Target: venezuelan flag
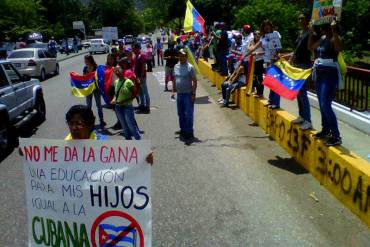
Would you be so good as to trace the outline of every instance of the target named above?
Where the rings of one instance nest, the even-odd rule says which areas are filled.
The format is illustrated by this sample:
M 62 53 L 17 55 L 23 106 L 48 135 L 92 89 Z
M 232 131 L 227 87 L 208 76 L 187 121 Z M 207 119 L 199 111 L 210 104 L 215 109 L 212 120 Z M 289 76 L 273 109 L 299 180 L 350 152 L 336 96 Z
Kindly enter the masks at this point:
M 188 61 L 193 67 L 196 73 L 196 74 L 200 75 L 201 74 L 197 63 L 195 58 L 194 57 L 192 52 L 188 46 L 185 46 L 184 48 L 186 51 L 188 59 Z
M 110 88 L 113 82 L 113 68 L 108 66 L 100 65 L 99 65 L 96 72 L 98 85 L 100 91 L 104 101 L 108 106 L 112 100 L 114 95 L 111 95 L 110 90 Z
M 205 29 L 204 27 L 205 21 L 202 17 L 194 7 L 190 1 L 188 1 L 187 4 L 186 12 L 184 22 L 184 31 L 185 33 L 192 32 L 200 32 L 205 33 Z
M 85 97 L 89 95 L 94 91 L 95 87 L 95 72 L 92 72 L 86 75 L 80 75 L 75 72 L 70 72 L 71 93 L 73 95 L 77 97 Z
M 296 98 L 299 92 L 305 81 L 312 73 L 312 69 L 302 69 L 291 66 L 286 60 L 281 59 L 271 66 L 267 71 L 266 75 L 264 79 L 263 84 L 281 96 L 287 99 L 292 100 Z

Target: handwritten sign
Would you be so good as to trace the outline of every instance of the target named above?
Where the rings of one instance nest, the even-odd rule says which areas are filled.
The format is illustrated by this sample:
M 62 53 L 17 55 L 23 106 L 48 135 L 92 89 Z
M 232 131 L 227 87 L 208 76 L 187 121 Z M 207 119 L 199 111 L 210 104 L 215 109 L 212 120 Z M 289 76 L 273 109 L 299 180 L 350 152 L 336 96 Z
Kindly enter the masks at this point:
M 150 151 L 150 141 L 71 141 L 35 139 L 21 139 L 20 150 L 24 164 L 25 183 L 27 196 L 26 200 L 28 216 L 29 246 L 73 246 L 78 247 L 87 246 L 91 247 L 104 246 L 131 246 L 146 247 L 151 245 L 151 168 L 145 160 Z
M 312 16 L 312 19 L 315 25 L 330 23 L 335 19 L 335 20 L 339 21 L 341 17 L 342 4 L 342 0 L 314 0 Z

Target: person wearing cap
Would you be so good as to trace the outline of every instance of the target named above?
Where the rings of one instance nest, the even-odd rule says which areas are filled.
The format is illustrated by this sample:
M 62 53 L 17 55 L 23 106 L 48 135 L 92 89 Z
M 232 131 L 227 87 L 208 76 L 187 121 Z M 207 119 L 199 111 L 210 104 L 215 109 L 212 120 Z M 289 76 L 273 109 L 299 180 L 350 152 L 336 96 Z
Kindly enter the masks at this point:
M 175 133 L 180 135 L 181 137 L 188 140 L 194 138 L 194 131 L 193 127 L 194 117 L 194 104 L 196 96 L 197 82 L 196 74 L 194 69 L 192 65 L 188 63 L 187 56 L 187 52 L 183 49 L 178 51 L 179 63 L 175 65 L 174 70 L 174 76 L 172 92 L 172 97 L 174 98 L 177 92 L 177 109 L 179 120 L 180 130 Z
M 219 26 L 220 30 L 215 33 L 213 33 L 215 38 L 217 41 L 216 48 L 216 52 L 217 62 L 218 67 L 216 70 L 222 74 L 220 75 L 227 76 L 228 74 L 227 57 L 229 46 L 229 42 L 228 35 L 226 29 L 226 24 L 224 23 L 220 23 Z
M 253 43 L 254 35 L 251 29 L 250 25 L 246 24 L 244 26 L 243 24 L 242 33 L 243 37 L 242 40 L 242 44 L 246 51 L 249 46 L 252 41 Z

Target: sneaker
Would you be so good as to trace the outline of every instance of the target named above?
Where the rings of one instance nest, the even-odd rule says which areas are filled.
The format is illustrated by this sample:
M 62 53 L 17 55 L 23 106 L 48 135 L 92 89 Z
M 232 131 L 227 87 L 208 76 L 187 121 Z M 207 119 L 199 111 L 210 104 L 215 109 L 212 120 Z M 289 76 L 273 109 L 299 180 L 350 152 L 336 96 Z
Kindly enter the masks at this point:
M 318 139 L 324 139 L 328 137 L 329 135 L 330 134 L 322 131 L 319 132 L 313 135 L 313 138 Z
M 325 143 L 326 146 L 334 146 L 341 145 L 342 143 L 342 139 L 339 137 L 330 137 Z
M 311 122 L 305 121 L 304 121 L 300 127 L 301 130 L 305 130 L 312 129 L 312 125 Z
M 305 122 L 305 120 L 301 117 L 299 116 L 298 118 L 292 121 L 292 124 L 301 124 Z

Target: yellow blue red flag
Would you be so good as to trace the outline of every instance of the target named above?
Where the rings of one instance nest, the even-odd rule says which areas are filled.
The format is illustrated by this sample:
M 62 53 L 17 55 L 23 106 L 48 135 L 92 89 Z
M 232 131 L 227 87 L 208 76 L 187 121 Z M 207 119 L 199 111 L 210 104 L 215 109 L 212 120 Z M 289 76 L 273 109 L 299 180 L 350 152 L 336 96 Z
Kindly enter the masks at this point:
M 288 61 L 281 59 L 275 63 L 270 67 L 268 69 L 266 75 L 264 79 L 263 84 L 268 87 L 273 91 L 281 96 L 287 99 L 292 100 L 296 98 L 299 92 L 305 81 L 312 73 L 312 69 L 302 69 L 291 66 Z
M 185 33 L 194 32 L 198 32 L 205 33 L 205 29 L 204 27 L 205 21 L 199 13 L 194 7 L 190 1 L 187 1 L 187 5 L 185 17 L 184 22 L 184 31 Z
M 70 72 L 71 93 L 73 95 L 77 97 L 85 97 L 91 94 L 95 89 L 95 72 L 92 72 L 85 75 L 80 75 L 75 72 Z

